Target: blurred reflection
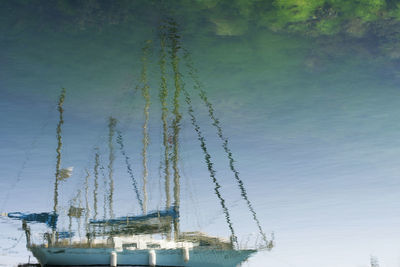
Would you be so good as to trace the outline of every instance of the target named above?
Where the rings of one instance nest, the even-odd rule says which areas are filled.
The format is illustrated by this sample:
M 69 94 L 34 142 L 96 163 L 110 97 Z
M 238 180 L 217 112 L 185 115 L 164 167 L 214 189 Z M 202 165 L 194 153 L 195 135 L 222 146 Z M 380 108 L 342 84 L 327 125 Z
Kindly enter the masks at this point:
M 161 80 L 159 92 L 159 101 L 161 109 L 163 160 L 165 179 L 165 190 L 166 198 L 165 209 L 148 212 L 147 202 L 148 164 L 150 89 L 148 81 L 148 65 L 153 42 L 148 40 L 143 47 L 141 81 L 144 104 L 143 145 L 141 156 L 143 171 L 142 191 L 140 190 L 129 157 L 126 152 L 121 130 L 117 129 L 117 119 L 112 117 L 108 118 L 108 182 L 102 166 L 99 146 L 94 149 L 93 186 L 93 216 L 90 212 L 89 194 L 90 190 L 89 181 L 91 175 L 87 169 L 84 182 L 85 198 L 85 207 L 82 207 L 81 190 L 70 200 L 67 215 L 69 221 L 67 232 L 57 229 L 59 182 L 71 176 L 73 168 L 61 169 L 62 143 L 63 107 L 66 91 L 63 87 L 58 103 L 59 121 L 57 126 L 56 173 L 54 204 L 54 211 L 50 213 L 31 214 L 15 213 L 7 214 L 11 218 L 21 219 L 28 242 L 27 246 L 42 264 L 82 265 L 89 264 L 109 264 L 110 258 L 122 264 L 142 265 L 205 266 L 235 266 L 249 257 L 256 250 L 239 247 L 230 212 L 222 195 L 221 188 L 213 162 L 194 110 L 190 94 L 184 86 L 184 77 L 181 72 L 181 64 L 182 45 L 177 23 L 171 19 L 167 19 L 159 29 L 159 64 Z M 198 139 L 210 177 L 214 185 L 214 190 L 223 211 L 231 235 L 230 240 L 210 236 L 200 232 L 180 232 L 180 216 L 181 194 L 180 189 L 181 177 L 179 167 L 180 155 L 180 132 L 183 115 L 180 100 L 182 92 L 184 96 L 188 115 Z M 114 218 L 113 207 L 114 184 L 113 169 L 115 159 L 114 140 L 118 145 L 126 165 L 142 214 Z M 190 54 L 186 49 L 184 56 L 190 79 L 194 81 L 195 89 L 199 94 L 217 131 L 229 160 L 230 168 L 234 175 L 242 194 L 265 242 L 262 247 L 272 248 L 272 241 L 268 242 L 246 193 L 243 182 L 234 166 L 234 159 L 228 145 L 228 139 L 223 135 L 221 126 L 214 113 L 214 109 L 201 86 L 190 58 Z M 33 241 L 28 222 L 43 222 L 52 229 L 52 233 L 44 233 L 44 242 Z M 172 108 L 168 108 L 168 100 L 169 90 L 167 84 L 167 63 L 170 63 L 171 77 L 173 83 Z M 98 202 L 100 190 L 104 191 L 104 218 L 99 220 Z M 173 173 L 173 204 L 171 205 L 170 188 L 170 167 Z M 104 182 L 101 189 L 99 181 L 99 172 L 103 173 Z M 172 130 L 171 137 L 168 131 L 169 124 Z M 81 236 L 82 223 L 85 233 Z M 72 228 L 75 219 L 77 229 Z M 170 114 L 172 121 L 167 122 Z

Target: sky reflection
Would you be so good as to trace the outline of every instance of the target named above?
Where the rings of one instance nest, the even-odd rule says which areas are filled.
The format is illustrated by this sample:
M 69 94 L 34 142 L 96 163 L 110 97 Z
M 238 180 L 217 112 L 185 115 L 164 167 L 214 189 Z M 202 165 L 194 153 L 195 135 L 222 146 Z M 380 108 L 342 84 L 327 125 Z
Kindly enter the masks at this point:
M 10 1 L 5 7 L 16 11 L 3 16 L 0 61 L 0 119 L 2 127 L 0 134 L 0 186 L 5 190 L 0 201 L 2 211 L 44 212 L 52 210 L 54 175 L 56 156 L 57 101 L 62 87 L 67 90 L 64 110 L 62 168 L 74 166 L 73 175 L 59 186 L 60 213 L 66 215 L 69 203 L 79 189 L 84 190 L 86 170 L 91 173 L 90 190 L 94 187 L 95 150 L 99 153 L 100 164 L 108 176 L 109 136 L 109 116 L 117 119 L 115 137 L 122 136 L 125 154 L 119 152 L 121 143 L 114 142 L 115 158 L 113 163 L 114 191 L 114 209 L 107 207 L 108 212 L 117 216 L 140 213 L 143 209 L 134 190 L 132 176 L 142 180 L 143 127 L 145 102 L 141 92 L 143 47 L 147 39 L 159 44 L 158 27 L 163 15 L 174 15 L 180 29 L 182 46 L 189 51 L 193 66 L 222 129 L 233 155 L 234 162 L 262 227 L 269 238 L 271 232 L 275 233 L 276 247 L 270 252 L 262 252 L 251 258 L 244 266 L 328 266 L 370 266 L 370 255 L 377 257 L 381 266 L 400 266 L 399 218 L 400 128 L 398 64 L 392 53 L 376 52 L 385 38 L 343 41 L 339 36 L 318 38 L 259 27 L 251 23 L 231 29 L 225 20 L 210 19 L 202 12 L 185 5 L 176 10 L 160 8 L 153 12 L 152 6 L 138 1 L 131 8 L 136 9 L 126 21 L 108 23 L 123 17 L 118 11 L 92 21 L 90 15 L 75 15 L 88 20 L 74 20 L 68 25 L 66 18 L 48 16 L 35 19 L 33 15 L 22 16 L 23 11 L 33 7 L 16 6 Z M 211 179 L 197 135 L 193 128 L 183 92 L 180 98 L 182 118 L 179 135 L 181 190 L 181 230 L 199 230 L 215 235 L 228 237 L 230 233 Z M 225 150 L 197 88 L 197 82 L 190 74 L 193 70 L 185 65 L 182 57 L 180 62 L 182 85 L 191 97 L 191 103 L 212 161 L 239 243 L 254 243 L 259 230 L 235 180 Z M 148 58 L 147 75 L 149 94 L 147 168 L 148 210 L 162 209 L 166 202 L 163 171 L 160 167 L 160 161 L 165 163 L 162 112 L 159 95 L 161 79 L 159 47 L 155 45 Z M 1 218 L 0 263 L 7 265 L 27 261 L 29 253 L 26 249 L 19 222 Z M 174 88 L 174 69 L 167 65 L 165 87 Z M 102 205 L 108 189 L 98 189 L 99 216 L 103 216 Z M 68 228 L 68 220 L 60 220 L 60 228 Z M 132 175 L 127 172 L 126 155 L 129 159 Z M 174 96 L 171 90 L 166 100 L 171 104 Z M 169 123 L 176 117 L 175 113 L 166 117 Z M 103 185 L 103 174 L 99 171 L 99 185 Z

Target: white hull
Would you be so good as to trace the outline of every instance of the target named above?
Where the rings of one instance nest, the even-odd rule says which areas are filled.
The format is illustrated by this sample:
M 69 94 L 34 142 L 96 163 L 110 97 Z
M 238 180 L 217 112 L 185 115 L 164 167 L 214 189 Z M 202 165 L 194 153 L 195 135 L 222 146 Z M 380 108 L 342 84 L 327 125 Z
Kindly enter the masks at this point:
M 184 251 L 181 249 L 155 249 L 156 259 L 156 266 L 167 266 L 216 267 L 234 267 L 243 262 L 252 254 L 256 252 L 255 250 L 227 250 L 200 248 L 194 248 L 189 251 L 189 259 L 186 263 L 184 260 Z M 48 248 L 41 246 L 33 246 L 30 249 L 42 266 L 74 266 L 101 265 L 110 266 L 111 253 L 116 251 L 111 248 L 74 248 L 66 247 Z M 120 252 L 116 252 L 117 256 L 117 262 L 118 266 L 129 265 L 149 266 L 149 249 L 138 250 L 124 250 Z

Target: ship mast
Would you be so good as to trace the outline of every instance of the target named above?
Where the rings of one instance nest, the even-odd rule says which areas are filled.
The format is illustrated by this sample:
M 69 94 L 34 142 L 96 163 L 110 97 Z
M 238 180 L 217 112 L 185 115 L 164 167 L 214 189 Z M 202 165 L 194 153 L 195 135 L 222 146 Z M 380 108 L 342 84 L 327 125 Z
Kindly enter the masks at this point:
M 94 214 L 93 218 L 94 218 L 95 221 L 97 219 L 98 211 L 98 189 L 99 183 L 98 185 L 99 170 L 99 166 L 100 164 L 99 159 L 99 155 L 98 148 L 96 148 L 95 156 L 94 175 L 94 185 L 93 196 Z
M 179 237 L 180 228 L 179 223 L 180 194 L 180 177 L 178 164 L 179 158 L 179 149 L 178 145 L 179 141 L 180 123 L 182 116 L 179 109 L 179 99 L 180 95 L 183 85 L 181 82 L 179 70 L 179 61 L 178 52 L 180 48 L 179 39 L 180 37 L 177 32 L 177 26 L 175 22 L 169 20 L 169 29 L 168 36 L 171 43 L 171 49 L 170 54 L 174 80 L 175 89 L 173 99 L 173 112 L 174 118 L 172 123 L 173 135 L 172 141 L 173 145 L 172 167 L 174 174 L 174 210 L 177 215 L 174 219 L 174 237 L 176 241 Z
M 89 231 L 89 221 L 90 213 L 89 198 L 88 200 L 89 194 L 89 186 L 88 181 L 89 183 L 90 174 L 88 170 L 86 168 L 85 170 L 86 174 L 85 181 L 85 221 L 86 235 L 88 243 L 89 243 L 90 238 L 88 237 L 90 236 Z
M 166 67 L 166 53 L 165 49 L 166 43 L 166 36 L 164 31 L 161 31 L 160 42 L 161 49 L 160 54 L 160 62 L 159 60 L 161 75 L 161 82 L 160 86 L 159 97 L 161 105 L 161 109 L 162 113 L 161 116 L 163 133 L 164 161 L 165 188 L 166 204 L 166 209 L 169 210 L 171 205 L 170 188 L 170 165 L 169 152 L 168 131 L 167 114 L 168 116 L 167 97 L 168 95 Z M 169 240 L 171 237 L 171 233 L 169 230 L 167 237 Z
M 59 183 L 61 180 L 61 167 L 60 169 L 61 164 L 61 160 L 62 138 L 62 126 L 64 122 L 63 117 L 63 110 L 64 112 L 63 106 L 65 98 L 66 91 L 65 88 L 62 88 L 61 93 L 59 97 L 57 108 L 59 113 L 59 121 L 56 129 L 57 139 L 57 143 L 56 154 L 57 152 L 56 161 L 55 183 L 54 186 L 54 199 L 53 214 L 55 215 L 57 214 L 58 204 L 58 189 Z M 56 227 L 54 224 L 52 231 L 51 241 L 53 245 L 54 244 L 56 240 Z
M 117 121 L 115 118 L 111 117 L 110 116 L 108 125 L 109 127 L 108 145 L 109 149 L 109 162 L 108 166 L 109 176 L 109 195 L 108 199 L 109 203 L 109 215 L 111 219 L 114 217 L 113 208 L 113 200 L 114 188 L 113 169 L 113 165 L 115 158 L 114 148 L 113 144 L 113 140 L 115 133 L 115 129 Z
M 141 81 L 143 85 L 142 88 L 142 95 L 145 101 L 145 105 L 144 110 L 145 120 L 143 126 L 143 141 L 142 139 L 143 147 L 142 151 L 143 175 L 143 205 L 142 209 L 145 215 L 147 212 L 147 203 L 148 199 L 147 192 L 148 168 L 147 157 L 147 150 L 149 143 L 149 130 L 148 132 L 149 114 L 150 102 L 149 87 L 147 77 L 147 72 L 148 58 L 151 46 L 151 41 L 147 41 L 143 49 Z
M 57 213 L 58 199 L 58 189 L 59 183 L 61 179 L 60 174 L 61 159 L 62 139 L 62 126 L 64 122 L 63 117 L 63 110 L 64 112 L 63 106 L 65 98 L 66 91 L 65 88 L 62 88 L 58 103 L 59 121 L 56 129 L 57 139 L 57 143 L 56 154 L 57 152 L 56 161 L 56 170 L 55 177 L 54 196 L 54 200 L 53 213 L 55 214 Z

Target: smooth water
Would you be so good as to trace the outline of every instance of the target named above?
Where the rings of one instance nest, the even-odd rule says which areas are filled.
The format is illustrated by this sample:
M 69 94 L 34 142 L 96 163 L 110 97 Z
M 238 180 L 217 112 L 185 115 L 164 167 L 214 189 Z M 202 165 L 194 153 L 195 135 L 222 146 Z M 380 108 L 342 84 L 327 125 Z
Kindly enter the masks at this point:
M 268 239 L 275 235 L 275 247 L 270 251 L 259 252 L 242 266 L 301 267 L 400 266 L 400 197 L 400 96 L 398 14 L 396 1 L 362 1 L 358 4 L 337 6 L 340 1 L 271 1 L 272 5 L 256 1 L 70 1 L 3 1 L 0 5 L 1 20 L 0 51 L 0 163 L 1 212 L 53 212 L 58 140 L 62 143 L 60 154 L 60 168 L 73 167 L 72 176 L 58 183 L 59 230 L 69 230 L 68 210 L 71 205 L 85 208 L 85 181 L 88 172 L 88 203 L 93 214 L 97 202 L 97 218 L 142 214 L 144 201 L 148 211 L 163 209 L 167 203 L 165 173 L 165 143 L 169 162 L 169 203 L 175 205 L 174 170 L 179 172 L 180 231 L 201 231 L 210 235 L 229 238 L 233 229 L 241 247 L 251 247 L 263 242 L 255 216 Z M 0 265 L 9 266 L 28 261 L 29 254 L 20 221 L 2 217 L 0 223 Z M 57 105 L 62 88 L 66 89 L 60 139 L 56 131 L 59 120 Z M 83 226 L 74 218 L 71 224 L 77 236 L 85 236 Z M 168 94 L 165 98 L 165 116 L 163 120 L 160 93 L 164 85 Z M 171 20 L 176 26 L 176 36 L 167 36 L 165 45 L 161 44 L 162 34 L 171 35 Z M 32 223 L 32 228 L 46 230 L 44 225 Z M 116 119 L 114 129 L 110 131 L 110 117 Z M 177 150 L 179 157 L 174 164 L 174 155 Z M 145 195 L 143 177 L 147 177 Z M 177 82 L 181 92 L 176 97 Z M 164 120 L 168 133 L 164 137 Z M 235 171 L 243 186 L 235 178 Z

